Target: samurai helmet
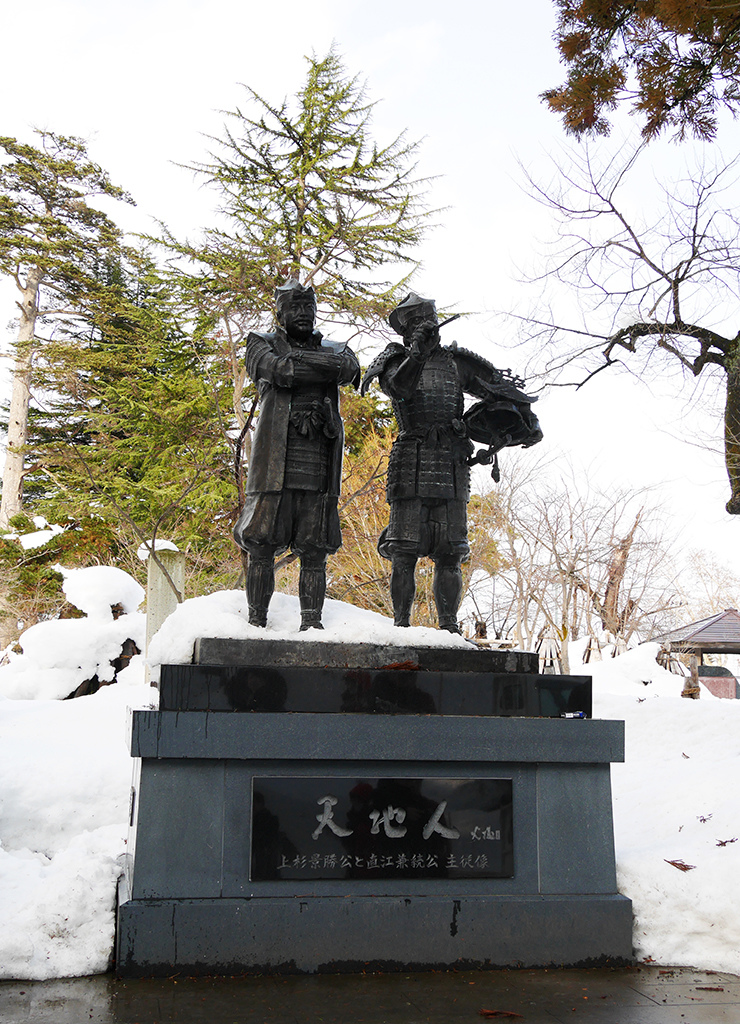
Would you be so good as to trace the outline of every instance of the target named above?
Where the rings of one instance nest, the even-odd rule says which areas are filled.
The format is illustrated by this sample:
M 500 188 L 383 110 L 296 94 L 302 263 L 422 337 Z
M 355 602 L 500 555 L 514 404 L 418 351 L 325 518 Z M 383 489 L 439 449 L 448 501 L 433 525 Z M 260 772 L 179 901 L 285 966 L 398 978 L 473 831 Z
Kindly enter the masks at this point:
M 500 400 L 482 401 L 474 404 L 463 416 L 468 435 L 475 442 L 488 445 L 497 452 L 504 447 L 515 446 L 529 447 L 539 442 L 543 435 L 537 418 L 528 402 L 515 402 L 506 399 Z
M 291 277 L 286 282 L 275 289 L 274 295 L 278 312 L 280 312 L 284 304 L 291 301 L 294 297 L 301 296 L 309 296 L 313 301 L 314 306 L 316 306 L 316 299 L 314 291 L 312 287 L 302 285 L 295 277 Z
M 403 335 L 409 319 L 411 315 L 421 313 L 433 320 L 437 321 L 437 312 L 434 300 L 421 297 L 416 293 L 410 292 L 394 310 L 389 314 L 389 324 L 397 334 Z

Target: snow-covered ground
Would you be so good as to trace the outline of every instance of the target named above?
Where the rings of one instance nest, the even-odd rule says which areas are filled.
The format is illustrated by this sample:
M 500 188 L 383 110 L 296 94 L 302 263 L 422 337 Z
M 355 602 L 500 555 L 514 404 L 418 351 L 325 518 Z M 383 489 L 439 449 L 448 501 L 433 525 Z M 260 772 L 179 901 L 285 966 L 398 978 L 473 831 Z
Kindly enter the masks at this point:
M 34 626 L 23 637 L 24 654 L 14 654 L 0 669 L 0 978 L 40 979 L 98 973 L 108 968 L 113 946 L 115 888 L 125 844 L 132 767 L 127 744 L 127 708 L 153 706 L 157 691 L 143 684 L 143 657 L 134 658 L 115 683 L 90 696 L 60 700 L 92 674 L 111 679 L 108 665 L 121 638 L 142 639 L 143 617 L 135 611 L 141 594 L 114 570 L 68 572 L 65 585 L 68 598 L 86 613 L 86 619 L 59 620 Z M 627 760 L 612 767 L 619 890 L 632 899 L 635 913 L 634 941 L 637 958 L 740 973 L 740 916 L 737 911 L 740 882 L 740 701 L 716 700 L 703 687 L 699 702 L 680 698 L 682 681 L 655 664 L 656 644 L 582 668 L 594 676 L 594 716 L 626 720 Z M 160 662 L 188 662 L 195 636 L 265 636 L 247 624 L 244 597 L 240 592 L 225 592 L 185 602 L 160 630 L 150 649 L 154 677 Z M 386 618 L 337 602 L 327 602 L 324 633 L 299 634 L 304 638 L 396 644 L 465 643 L 462 639 L 427 629 L 397 630 Z M 297 598 L 275 595 L 267 630 L 272 637 L 299 638 Z M 109 605 L 122 602 L 125 614 L 114 620 Z M 573 670 L 577 672 L 577 645 L 571 645 Z
M 683 679 L 660 668 L 654 660 L 660 645 L 647 643 L 618 657 L 591 666 L 593 675 L 594 717 L 626 720 L 626 762 L 611 766 L 619 890 L 633 900 L 634 920 L 633 941 L 637 956 L 672 965 L 685 965 L 740 974 L 740 709 L 740 701 L 714 698 L 703 685 L 699 701 L 679 697 Z M 688 871 L 672 865 L 670 861 L 691 865 Z

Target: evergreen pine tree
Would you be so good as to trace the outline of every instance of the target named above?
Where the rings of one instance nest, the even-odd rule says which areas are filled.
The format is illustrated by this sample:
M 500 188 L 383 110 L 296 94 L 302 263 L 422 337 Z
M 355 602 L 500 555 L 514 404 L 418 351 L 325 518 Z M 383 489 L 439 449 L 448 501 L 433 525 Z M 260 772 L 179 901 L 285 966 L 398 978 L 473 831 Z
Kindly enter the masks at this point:
M 208 229 L 199 243 L 181 242 L 165 232 L 166 245 L 185 259 L 177 264 L 177 280 L 190 311 L 200 344 L 217 337 L 231 349 L 235 417 L 243 425 L 242 401 L 245 382 L 240 345 L 247 331 L 271 326 L 274 288 L 290 274 L 313 286 L 318 296 L 320 320 L 376 331 L 385 330 L 384 319 L 413 268 L 409 256 L 422 237 L 429 216 L 423 205 L 425 182 L 414 176 L 416 145 L 402 135 L 381 147 L 371 136 L 372 106 L 357 78 L 348 77 L 339 57 L 333 49 L 324 58 L 311 57 L 305 83 L 293 100 L 274 105 L 247 86 L 249 107 L 231 112 L 222 139 L 214 139 L 216 151 L 211 161 L 192 167 L 215 189 L 219 197 L 222 226 Z M 397 280 L 384 279 L 379 271 L 392 263 L 402 268 Z
M 21 512 L 27 440 L 32 365 L 35 355 L 43 345 L 36 326 L 62 318 L 85 317 L 94 306 L 98 289 L 97 269 L 101 263 L 121 252 L 121 233 L 107 215 L 90 204 L 94 198 L 105 196 L 129 202 L 131 198 L 111 182 L 105 171 L 89 159 L 84 141 L 40 130 L 40 148 L 0 136 L 0 148 L 9 160 L 0 167 L 0 272 L 12 277 L 18 289 L 19 319 L 0 514 L 0 528 L 7 528 L 13 516 Z
M 201 352 L 228 353 L 233 390 L 231 412 L 238 427 L 243 429 L 254 392 L 245 375 L 243 343 L 248 330 L 273 328 L 275 287 L 290 275 L 313 287 L 318 297 L 320 329 L 353 340 L 364 330 L 376 338 L 387 333 L 386 316 L 397 301 L 415 265 L 411 257 L 430 220 L 424 203 L 426 181 L 416 176 L 415 158 L 418 145 L 400 136 L 382 146 L 373 140 L 371 126 L 373 107 L 358 79 L 349 76 L 333 48 L 324 58 L 310 57 L 305 82 L 294 98 L 275 105 L 247 86 L 248 104 L 230 113 L 221 139 L 215 139 L 212 159 L 191 167 L 217 192 L 221 220 L 196 242 L 181 242 L 165 230 L 163 241 L 174 258 L 172 280 Z M 382 431 L 389 418 L 387 403 L 377 397 L 346 394 L 342 400 L 346 431 L 347 485 L 352 490 L 363 462 L 361 454 L 367 434 Z M 358 538 L 356 542 L 374 548 L 376 536 Z M 356 540 L 350 531 L 345 540 L 345 549 Z M 244 439 L 244 453 L 248 460 L 249 438 Z M 362 495 L 369 480 L 358 482 Z M 362 604 L 366 596 L 364 590 L 356 595 Z
M 236 513 L 231 449 L 225 417 L 221 413 L 225 373 L 217 358 L 205 358 L 182 329 L 170 291 L 146 254 L 129 253 L 128 258 L 110 266 L 98 292 L 98 305 L 84 325 L 71 321 L 45 348 L 33 371 L 33 385 L 44 398 L 31 424 L 33 457 L 28 489 L 35 510 L 53 521 L 75 525 L 80 532 L 77 557 L 85 558 L 86 538 L 107 538 L 108 552 L 95 551 L 96 556 L 133 568 L 132 554 L 140 544 L 162 530 L 190 555 L 190 565 L 208 572 L 208 590 L 222 581 L 222 563 L 231 582 L 237 562 L 229 531 Z
M 554 0 L 559 13 L 555 39 L 569 75 L 561 87 L 546 91 L 542 97 L 553 111 L 561 115 L 567 131 L 575 135 L 608 135 L 610 127 L 607 115 L 619 105 L 631 101 L 632 111 L 643 121 L 642 136 L 650 140 L 666 129 L 674 129 L 678 139 L 690 134 L 699 139 L 710 140 L 716 136 L 718 111 L 723 107 L 735 114 L 740 110 L 740 10 L 737 3 L 718 0 L 652 0 Z

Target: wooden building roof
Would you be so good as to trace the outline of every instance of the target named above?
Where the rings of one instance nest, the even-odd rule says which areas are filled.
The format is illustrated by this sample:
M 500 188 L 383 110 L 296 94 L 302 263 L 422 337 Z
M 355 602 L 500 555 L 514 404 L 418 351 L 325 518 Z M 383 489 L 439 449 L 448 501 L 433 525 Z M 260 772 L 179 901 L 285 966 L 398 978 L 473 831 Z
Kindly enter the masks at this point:
M 689 651 L 713 653 L 740 653 L 740 613 L 735 609 L 729 609 L 709 617 L 692 623 L 669 632 L 650 638 L 652 642 L 658 642 L 673 651 Z

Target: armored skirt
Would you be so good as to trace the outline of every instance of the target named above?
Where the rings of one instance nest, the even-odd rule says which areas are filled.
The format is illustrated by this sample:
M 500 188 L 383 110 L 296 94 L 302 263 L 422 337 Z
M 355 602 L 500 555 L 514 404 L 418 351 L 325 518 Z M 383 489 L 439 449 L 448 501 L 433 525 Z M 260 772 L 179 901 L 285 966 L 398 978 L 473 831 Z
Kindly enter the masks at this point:
M 304 401 L 295 402 L 287 432 L 283 490 L 246 494 L 244 506 L 234 531 L 235 538 L 240 547 L 247 551 L 271 549 L 277 554 L 289 549 L 301 554 L 332 554 L 342 547 L 337 495 L 328 493 L 332 450 L 337 439 L 326 429 L 321 416 L 322 406 L 313 400 L 318 409 L 312 409 L 310 394 Z M 317 422 L 308 424 L 307 414 L 312 411 Z
M 467 538 L 467 504 L 465 500 L 455 499 L 439 501 L 428 498 L 411 498 L 391 501 L 389 525 L 382 532 L 378 541 L 378 552 L 383 558 L 391 559 L 396 555 L 418 557 L 445 558 L 452 557 L 463 562 L 469 555 L 470 548 Z
M 249 552 L 267 548 L 278 554 L 290 549 L 299 554 L 334 554 L 341 546 L 342 540 L 337 506 L 338 496 L 312 491 L 288 489 L 278 492 L 248 494 L 233 534 L 240 547 Z
M 387 492 L 390 509 L 389 526 L 381 533 L 377 548 L 382 557 L 390 560 L 396 555 L 423 557 L 453 557 L 459 560 L 467 559 L 470 550 L 467 538 L 467 506 L 470 470 L 466 463 L 472 447 L 466 437 L 452 426 L 441 427 L 434 425 L 426 431 L 402 432 L 394 444 L 389 462 Z

